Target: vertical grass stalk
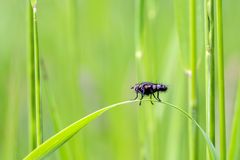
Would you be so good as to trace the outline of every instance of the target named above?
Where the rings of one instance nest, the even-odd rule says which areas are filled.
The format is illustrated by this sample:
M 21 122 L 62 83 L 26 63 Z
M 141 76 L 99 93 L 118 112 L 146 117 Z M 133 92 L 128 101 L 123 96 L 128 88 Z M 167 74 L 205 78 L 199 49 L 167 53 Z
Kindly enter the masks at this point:
M 35 79 L 34 60 L 34 49 L 33 30 L 33 17 L 32 6 L 30 2 L 26 4 L 28 4 L 28 77 L 29 75 L 28 79 L 29 105 L 29 150 L 32 151 L 35 147 L 36 149 L 36 119 L 35 100 Z
M 214 13 L 213 0 L 205 0 L 204 2 L 205 22 L 205 77 L 206 97 L 206 127 L 207 133 L 211 140 L 214 146 L 215 144 L 215 87 L 214 82 L 215 84 L 214 57 Z M 209 159 L 209 151 L 207 148 L 207 159 Z
M 135 57 L 137 61 L 137 65 L 138 65 L 138 62 L 142 60 L 143 52 L 143 44 L 144 36 L 143 32 L 144 24 L 144 0 L 136 0 L 135 9 Z M 139 72 L 141 71 L 138 71 L 138 76 L 141 77 L 140 73 Z M 137 67 L 137 69 L 141 69 L 138 66 Z
M 54 95 L 51 91 L 49 81 L 50 81 L 49 78 L 46 65 L 45 65 L 44 61 L 40 61 L 41 67 L 41 73 L 42 79 L 41 83 L 42 91 L 43 94 L 41 95 L 45 95 L 46 100 L 48 103 L 46 104 L 49 104 L 49 107 L 46 108 L 50 109 L 47 111 L 50 113 L 50 117 L 53 123 L 54 131 L 57 132 L 61 129 L 61 119 L 58 112 L 57 107 L 56 99 L 55 99 Z M 69 146 L 65 146 L 66 149 L 62 148 L 59 150 L 61 159 L 73 159 L 73 157 L 69 156 L 73 154 L 70 154 L 70 150 Z M 43 97 L 42 97 L 43 99 L 45 98 Z
M 39 54 L 38 39 L 37 20 L 37 1 L 35 0 L 31 0 L 30 2 L 31 4 L 30 13 L 31 11 L 30 16 L 32 19 L 30 20 L 31 24 L 30 25 L 31 30 L 30 28 L 31 50 L 31 67 L 30 67 L 32 71 L 31 74 L 31 88 L 35 88 L 30 90 L 32 91 L 31 94 L 32 94 L 31 99 L 34 99 L 34 102 L 32 100 L 32 105 L 34 104 L 34 108 L 32 107 L 31 111 L 32 113 L 35 112 L 35 120 L 32 120 L 36 123 L 31 127 L 35 127 L 36 132 L 35 136 L 37 137 L 33 139 L 37 142 L 34 142 L 33 141 L 34 145 L 36 143 L 36 146 L 39 146 L 42 142 L 42 128 L 41 117 L 40 98 L 40 77 L 39 58 Z M 34 97 L 33 95 L 34 93 Z
M 220 127 L 219 125 L 220 131 L 220 158 L 221 160 L 225 160 L 226 158 L 226 137 L 225 118 L 225 108 L 224 81 L 224 70 L 223 51 L 223 32 L 222 25 L 223 27 L 222 20 L 222 0 L 216 0 L 216 21 L 217 27 L 216 25 L 217 33 L 217 42 L 218 62 L 218 67 L 217 71 L 218 75 L 218 84 L 219 92 L 218 90 L 219 96 L 218 100 L 219 106 L 219 121 Z
M 192 117 L 197 120 L 197 98 L 196 80 L 196 4 L 195 0 L 190 0 L 189 3 L 189 27 L 190 31 L 189 36 L 189 42 L 190 62 L 190 66 L 189 85 L 189 113 L 192 114 Z M 191 124 L 193 123 L 189 123 L 189 159 L 192 160 L 196 160 L 197 158 L 197 152 L 198 140 L 196 127 Z
M 147 65 L 144 60 L 145 57 L 146 59 L 145 52 L 145 41 L 144 43 L 145 37 L 144 33 L 145 27 L 145 0 L 136 0 L 135 3 L 135 55 L 136 63 L 137 75 L 137 79 L 139 82 L 146 78 L 146 72 Z M 153 138 L 152 133 L 148 132 L 150 131 L 149 123 L 151 123 L 151 109 L 153 108 L 144 108 L 144 110 L 140 110 L 138 116 L 139 136 L 140 147 L 139 148 L 140 159 L 152 159 L 153 154 L 152 145 L 152 140 Z
M 236 158 L 238 157 L 234 157 L 237 155 L 238 150 L 237 150 L 239 147 L 240 146 L 238 142 L 240 138 L 239 135 L 240 135 L 239 131 L 240 131 L 239 123 L 240 125 L 240 115 L 239 117 L 240 113 L 240 78 L 238 82 L 238 87 L 236 99 L 235 104 L 235 110 L 232 126 L 232 130 L 230 142 L 229 147 L 228 156 L 228 160 L 238 159 Z
M 36 123 L 37 141 L 37 146 L 39 146 L 42 142 L 42 130 L 41 115 L 40 98 L 40 75 L 39 60 L 39 56 L 38 39 L 37 21 L 37 10 L 36 3 L 33 7 L 33 26 L 34 34 L 33 32 L 34 38 L 34 59 L 35 65 L 34 63 L 35 69 L 35 96 L 36 104 L 35 102 L 36 108 Z

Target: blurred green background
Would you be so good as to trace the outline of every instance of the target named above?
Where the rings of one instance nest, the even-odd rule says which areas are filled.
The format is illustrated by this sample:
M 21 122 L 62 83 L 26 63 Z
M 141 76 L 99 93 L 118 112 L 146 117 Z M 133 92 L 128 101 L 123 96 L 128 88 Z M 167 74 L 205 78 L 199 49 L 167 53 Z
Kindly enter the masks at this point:
M 189 61 L 188 54 L 188 0 L 146 0 L 144 15 L 144 53 L 139 65 L 135 57 L 135 35 L 136 31 L 135 24 L 135 0 L 62 0 L 58 1 L 40 0 L 38 4 L 38 23 L 39 45 L 41 64 L 41 103 L 42 107 L 44 140 L 75 121 L 94 111 L 110 104 L 134 98 L 135 93 L 129 88 L 136 83 L 143 81 L 161 82 L 168 85 L 169 89 L 167 93 L 159 96 L 164 100 L 179 106 L 187 111 L 187 78 L 186 73 Z M 155 104 L 152 108 L 150 103 L 144 102 L 140 108 L 137 103 L 129 107 L 119 108 L 109 112 L 86 127 L 60 149 L 47 157 L 46 159 L 124 160 L 153 159 L 165 159 L 169 160 L 182 159 L 188 159 L 188 145 L 187 120 L 180 114 L 172 109 L 168 109 L 161 104 Z M 28 1 L 11 0 L 11 1 L 0 0 L 0 159 L 8 160 L 15 159 L 21 159 L 29 153 L 28 146 L 28 103 L 27 40 L 28 28 L 27 23 Z M 223 0 L 223 18 L 225 66 L 227 141 L 229 141 L 237 84 L 239 78 L 240 58 L 240 0 Z M 201 126 L 205 127 L 204 40 L 204 30 L 203 1 L 197 0 L 197 73 L 199 104 L 199 122 Z M 199 158 L 205 159 L 205 143 L 200 135 Z M 218 133 L 217 135 L 217 149 L 218 147 Z M 139 72 L 143 75 L 140 79 Z

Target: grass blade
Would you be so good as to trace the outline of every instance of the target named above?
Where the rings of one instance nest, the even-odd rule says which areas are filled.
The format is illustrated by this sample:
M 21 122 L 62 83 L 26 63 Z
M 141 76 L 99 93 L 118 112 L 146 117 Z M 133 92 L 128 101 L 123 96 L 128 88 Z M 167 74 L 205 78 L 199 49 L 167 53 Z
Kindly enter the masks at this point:
M 39 59 L 39 55 L 38 38 L 37 21 L 37 9 L 36 4 L 35 4 L 32 9 L 33 11 L 33 31 L 34 49 L 34 61 L 35 79 L 35 95 L 36 119 L 36 130 L 37 142 L 37 146 L 39 146 L 42 142 L 42 129 L 41 116 L 40 99 L 40 76 Z
M 31 119 L 30 126 L 30 148 L 32 149 L 41 144 L 42 142 L 42 128 L 41 118 L 40 97 L 40 77 L 39 56 L 38 36 L 37 21 L 37 2 L 36 0 L 32 0 L 28 2 L 30 3 L 29 11 L 29 33 L 30 31 L 29 38 L 29 66 L 30 74 L 29 72 L 30 90 L 29 88 L 30 96 L 30 121 Z
M 205 78 L 206 84 L 205 82 L 206 92 L 206 127 L 207 133 L 211 140 L 214 146 L 215 144 L 215 83 L 214 85 L 215 81 L 214 60 L 214 17 L 213 0 L 205 0 L 204 4 L 205 12 Z M 209 153 L 207 150 L 207 158 L 209 158 Z
M 190 23 L 189 30 L 189 44 L 190 62 L 190 66 L 189 85 L 189 98 L 188 96 L 189 102 L 189 113 L 191 113 L 195 120 L 196 119 L 198 114 L 197 111 L 197 89 L 196 84 L 197 86 L 196 79 L 196 1 L 194 0 L 190 0 L 189 3 L 189 25 Z M 197 134 L 196 127 L 189 124 L 189 156 L 190 160 L 196 160 L 198 156 L 197 155 L 198 139 Z
M 223 50 L 223 32 L 222 25 L 223 27 L 222 20 L 222 0 L 216 0 L 216 21 L 217 27 L 216 25 L 217 33 L 217 41 L 218 63 L 218 70 L 217 68 L 218 75 L 219 99 L 218 97 L 219 109 L 219 117 L 220 141 L 220 156 L 221 160 L 225 160 L 226 158 L 226 138 L 225 111 L 225 102 L 224 79 L 224 69 Z
M 238 133 L 240 130 L 239 123 L 240 125 L 240 115 L 239 117 L 240 113 L 240 81 L 239 79 L 237 94 L 235 108 L 236 111 L 234 115 L 232 127 L 231 139 L 230 142 L 228 155 L 228 159 L 231 160 L 238 159 L 235 157 L 238 151 L 238 147 L 240 147 L 239 143 L 236 143 L 240 141 L 238 139 L 238 135 L 240 135 L 240 133 Z
M 136 102 L 134 101 L 125 101 L 123 102 L 117 103 L 101 109 L 81 119 L 67 127 L 50 138 L 41 145 L 27 156 L 27 157 L 24 158 L 25 160 L 36 159 L 43 157 L 49 153 L 54 151 L 67 141 L 79 131 L 79 130 L 98 117 L 103 113 L 108 110 L 117 106 L 129 103 Z
M 50 138 L 30 153 L 23 160 L 39 159 L 56 150 L 57 149 L 66 142 L 72 137 L 82 128 L 92 121 L 98 117 L 106 111 L 107 111 L 121 105 L 126 104 L 137 102 L 139 102 L 139 100 L 130 101 L 132 100 L 128 101 L 125 101 L 114 104 L 101 109 L 81 119 L 70 125 Z M 198 123 L 187 113 L 178 107 L 169 103 L 165 102 L 161 102 L 179 111 L 186 117 L 194 123 L 200 130 L 209 146 L 211 153 L 211 155 L 215 158 L 213 159 L 217 159 L 216 152 L 214 147 L 206 133 L 204 131 Z M 150 101 L 150 99 L 145 99 L 145 101 Z
M 176 106 L 172 104 L 166 102 L 162 102 L 162 103 L 167 105 L 179 111 L 186 117 L 194 123 L 201 132 L 203 136 L 207 143 L 210 150 L 211 156 L 213 159 L 217 160 L 218 158 L 215 148 L 210 139 L 206 133 L 203 129 L 197 122 L 197 121 L 186 112 L 179 107 Z
M 142 59 L 144 52 L 143 54 L 144 50 L 144 0 L 136 0 L 135 3 L 135 55 L 137 67 L 137 72 L 138 80 L 142 78 L 144 74 L 145 73 L 141 73 L 144 71 L 141 66 L 141 65 L 143 62 L 143 57 Z
M 33 30 L 33 15 L 31 2 L 29 0 L 28 7 L 28 27 L 29 25 L 28 32 L 28 55 L 28 75 L 29 77 L 28 84 L 29 108 L 29 150 L 32 151 L 35 147 L 36 149 L 36 118 L 35 99 L 35 79 L 34 60 L 34 49 Z

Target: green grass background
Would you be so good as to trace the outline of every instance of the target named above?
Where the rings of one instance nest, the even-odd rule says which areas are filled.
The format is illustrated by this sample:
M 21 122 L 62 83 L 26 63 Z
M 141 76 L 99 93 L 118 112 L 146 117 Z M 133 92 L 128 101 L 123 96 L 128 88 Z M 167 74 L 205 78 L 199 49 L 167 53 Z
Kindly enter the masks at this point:
M 135 30 L 135 2 L 127 0 L 103 0 L 99 1 L 93 0 L 68 0 L 52 1 L 40 0 L 38 4 L 38 23 L 39 45 L 41 64 L 41 96 L 43 120 L 43 134 L 44 140 L 66 126 L 86 115 L 100 108 L 117 102 L 134 98 L 134 93 L 129 88 L 140 80 L 138 76 L 138 65 L 135 58 L 135 44 L 134 40 Z M 150 103 L 144 102 L 141 107 L 136 106 L 116 109 L 106 114 L 85 128 L 59 150 L 50 155 L 45 159 L 71 159 L 108 160 L 161 159 L 186 159 L 188 155 L 188 143 L 187 120 L 175 111 L 164 108 L 157 103 L 152 109 Z M 0 159 L 21 159 L 29 153 L 28 146 L 28 119 L 27 68 L 27 1 L 6 1 L 0 0 Z M 169 88 L 168 93 L 160 95 L 162 99 L 182 107 L 187 111 L 187 79 L 186 74 L 188 63 L 188 35 L 189 31 L 188 18 L 188 0 L 146 0 L 144 16 L 144 57 L 140 64 L 141 71 L 146 74 L 141 80 L 165 83 Z M 229 1 L 223 0 L 223 18 L 226 102 L 227 140 L 228 145 L 236 96 L 237 83 L 239 79 L 240 57 L 240 9 L 239 11 L 240 1 L 236 0 Z M 199 124 L 205 128 L 204 39 L 204 18 L 203 1 L 197 0 L 197 75 L 199 102 Z M 200 160 L 205 158 L 205 142 L 200 135 L 199 156 Z M 219 144 L 218 127 L 216 131 L 217 143 L 217 149 Z

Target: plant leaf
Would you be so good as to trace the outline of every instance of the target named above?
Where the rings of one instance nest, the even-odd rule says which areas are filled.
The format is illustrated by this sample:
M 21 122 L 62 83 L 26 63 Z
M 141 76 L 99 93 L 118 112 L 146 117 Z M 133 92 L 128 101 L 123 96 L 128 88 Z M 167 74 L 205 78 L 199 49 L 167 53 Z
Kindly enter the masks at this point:
M 188 113 L 176 106 L 172 104 L 166 102 L 162 102 L 162 103 L 167 105 L 181 112 L 181 113 L 195 124 L 201 132 L 203 136 L 207 143 L 210 150 L 210 152 L 212 159 L 217 160 L 219 159 L 217 155 L 216 150 L 210 139 L 204 130 L 197 122 L 197 121 L 192 118 Z
M 125 104 L 137 102 L 140 100 L 129 100 L 131 101 L 126 101 L 117 103 L 106 107 L 99 110 L 93 113 L 88 115 L 65 128 L 47 140 L 34 150 L 27 155 L 24 159 L 25 160 L 39 159 L 56 150 L 57 149 L 66 142 L 72 137 L 81 129 L 89 123 L 98 117 L 103 113 L 118 106 Z M 182 114 L 190 120 L 199 128 L 207 143 L 210 149 L 211 154 L 214 159 L 218 159 L 217 156 L 215 149 L 212 143 L 207 135 L 198 123 L 187 113 L 178 107 L 169 103 L 165 102 L 160 102 L 162 103 L 181 112 Z M 145 99 L 144 101 L 150 101 L 149 99 Z
M 240 134 L 240 129 L 239 125 L 240 121 L 240 115 L 239 117 L 240 113 L 240 81 L 239 79 L 238 86 L 237 95 L 236 99 L 235 110 L 233 121 L 232 128 L 232 130 L 230 142 L 228 154 L 228 158 L 229 160 L 236 159 L 238 158 L 236 158 L 238 151 L 238 149 L 240 146 L 238 142 L 238 141 Z
M 26 160 L 39 159 L 56 150 L 57 149 L 66 142 L 79 131 L 79 130 L 98 117 L 103 113 L 108 110 L 123 104 L 132 103 L 136 101 L 125 101 L 123 102 L 117 103 L 106 107 L 99 110 L 91 114 L 90 114 L 83 118 L 70 125 L 59 132 L 47 140 L 38 147 L 35 149 L 30 153 L 23 159 Z

